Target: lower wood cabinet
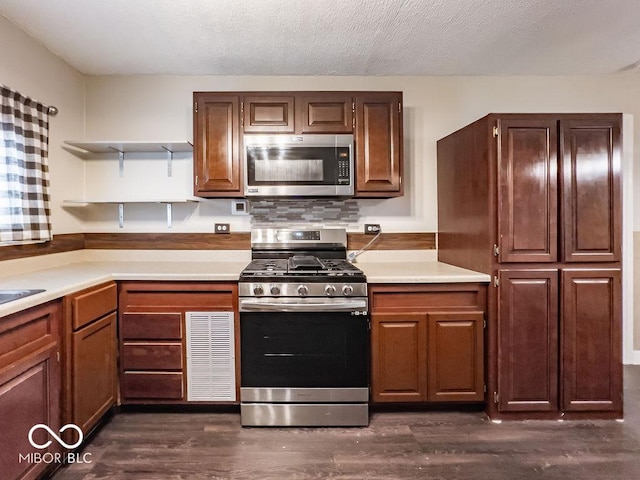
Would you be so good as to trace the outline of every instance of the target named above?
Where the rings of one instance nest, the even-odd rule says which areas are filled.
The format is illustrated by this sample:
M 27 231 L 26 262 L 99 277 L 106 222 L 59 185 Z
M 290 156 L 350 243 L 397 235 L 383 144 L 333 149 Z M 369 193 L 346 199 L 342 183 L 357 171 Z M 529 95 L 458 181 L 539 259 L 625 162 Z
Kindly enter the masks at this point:
M 623 382 L 622 361 L 622 298 L 621 271 L 617 269 L 566 269 L 561 272 L 562 292 L 562 362 L 560 367 L 562 372 L 562 407 L 565 412 L 605 411 L 622 413 Z
M 40 478 L 51 465 L 44 462 L 34 461 L 32 454 L 60 453 L 60 446 L 56 441 L 43 449 L 36 449 L 29 441 L 29 432 L 35 424 L 45 424 L 55 431 L 59 431 L 61 424 L 60 399 L 59 329 L 62 312 L 60 301 L 54 301 L 0 319 L 0 417 L 1 421 L 0 448 L 0 477 L 4 480 Z M 39 428 L 33 435 L 33 440 L 42 446 L 49 440 L 47 432 Z
M 190 383 L 187 353 L 189 341 L 188 334 L 195 335 L 199 341 L 197 349 L 200 356 L 208 354 L 213 364 L 216 355 L 227 356 L 220 363 L 233 362 L 235 367 L 230 370 L 227 400 L 216 400 L 221 397 L 202 395 L 197 401 L 235 402 L 239 383 L 235 376 L 239 369 L 239 355 L 232 359 L 232 352 L 239 350 L 239 342 L 237 315 L 233 315 L 237 308 L 237 283 L 191 282 L 138 282 L 132 281 L 119 283 L 119 336 L 121 357 L 120 370 L 121 400 L 123 404 L 177 404 L 195 401 L 188 395 Z M 226 338 L 233 344 L 227 353 L 206 351 L 210 346 L 218 324 L 211 320 L 212 312 L 219 313 L 231 312 L 235 320 Z M 196 333 L 188 332 L 187 319 L 193 316 L 197 311 L 200 328 Z M 221 377 L 220 372 L 213 372 L 216 366 L 212 365 L 205 369 L 210 377 Z
M 64 298 L 65 319 L 63 329 L 63 420 L 65 424 L 72 423 L 80 427 L 86 435 L 100 420 L 117 401 L 117 288 L 115 282 L 109 282 L 74 293 Z M 67 435 L 68 442 L 74 440 Z
M 449 285 L 374 285 L 370 288 L 372 329 L 371 337 L 372 347 L 372 392 L 371 397 L 373 402 L 483 402 L 485 395 L 484 372 L 484 335 L 486 296 L 486 286 L 478 284 L 453 284 Z
M 540 269 L 507 269 L 499 271 L 497 348 L 498 388 L 494 396 L 498 412 L 495 416 L 503 418 L 536 412 L 555 418 L 560 414 L 577 416 L 594 412 L 601 416 L 622 416 L 621 271 L 615 268 Z

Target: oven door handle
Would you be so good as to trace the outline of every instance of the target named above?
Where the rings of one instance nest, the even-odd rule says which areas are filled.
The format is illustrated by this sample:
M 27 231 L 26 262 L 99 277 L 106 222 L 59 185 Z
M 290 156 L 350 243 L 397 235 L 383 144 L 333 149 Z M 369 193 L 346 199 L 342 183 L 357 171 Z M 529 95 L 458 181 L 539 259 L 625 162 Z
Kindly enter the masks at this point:
M 368 303 L 366 299 L 358 299 L 356 300 L 348 300 L 339 302 L 318 300 L 311 301 L 279 302 L 260 300 L 241 300 L 239 303 L 239 310 L 247 312 L 251 311 L 290 312 L 312 312 L 335 311 L 367 311 Z

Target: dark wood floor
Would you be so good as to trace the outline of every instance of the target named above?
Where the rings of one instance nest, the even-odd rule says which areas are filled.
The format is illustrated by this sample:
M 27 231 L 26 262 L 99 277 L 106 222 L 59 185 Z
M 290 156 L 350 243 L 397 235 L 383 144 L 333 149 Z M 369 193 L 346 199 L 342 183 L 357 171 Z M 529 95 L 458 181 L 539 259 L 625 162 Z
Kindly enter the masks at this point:
M 625 368 L 625 421 L 540 421 L 491 423 L 480 412 L 373 412 L 369 428 L 241 428 L 238 414 L 184 413 L 120 413 L 94 437 L 83 451 L 92 454 L 92 463 L 71 465 L 55 474 L 54 480 L 107 479 L 113 480 L 210 479 L 352 479 L 525 480 L 529 479 L 596 480 L 640 480 L 640 366 Z

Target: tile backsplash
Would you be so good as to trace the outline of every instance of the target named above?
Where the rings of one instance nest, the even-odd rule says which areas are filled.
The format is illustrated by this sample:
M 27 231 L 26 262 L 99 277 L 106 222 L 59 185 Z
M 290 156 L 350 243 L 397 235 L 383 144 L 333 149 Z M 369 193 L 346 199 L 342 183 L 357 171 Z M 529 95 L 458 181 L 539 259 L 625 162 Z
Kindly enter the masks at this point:
M 360 216 L 359 207 L 357 201 L 353 199 L 314 199 L 278 199 L 251 201 L 249 211 L 252 216 L 252 225 L 256 227 L 271 227 L 275 226 L 286 227 L 297 227 L 313 225 L 318 226 L 337 226 L 346 228 L 356 226 Z

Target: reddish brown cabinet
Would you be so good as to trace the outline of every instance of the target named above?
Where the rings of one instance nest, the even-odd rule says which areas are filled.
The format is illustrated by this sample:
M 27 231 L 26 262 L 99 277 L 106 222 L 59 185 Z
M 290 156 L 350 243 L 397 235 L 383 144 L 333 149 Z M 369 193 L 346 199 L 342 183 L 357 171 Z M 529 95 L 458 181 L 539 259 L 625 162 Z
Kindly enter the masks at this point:
M 402 131 L 402 95 L 398 93 L 378 92 L 369 92 L 355 97 L 356 132 L 355 136 L 356 150 L 356 197 L 394 197 L 403 195 L 402 172 L 403 168 Z
M 436 312 L 428 314 L 428 357 L 427 361 L 428 369 L 428 400 L 433 402 L 460 401 L 482 401 L 484 397 L 484 327 L 485 317 L 484 312 Z
M 370 289 L 372 330 L 371 334 L 372 384 L 371 398 L 373 402 L 392 402 L 396 403 L 415 402 L 481 402 L 484 398 L 484 312 L 486 301 L 486 286 L 475 284 L 454 284 L 450 285 L 372 285 Z
M 194 149 L 194 195 L 208 197 L 239 197 L 243 195 L 242 178 L 242 165 L 240 157 L 240 96 L 228 94 L 221 95 L 204 92 L 194 92 Z
M 372 331 L 371 335 L 372 351 L 372 400 L 378 402 L 424 402 L 427 398 L 427 326 L 426 313 L 400 314 L 379 313 L 372 315 Z
M 555 411 L 558 406 L 558 294 L 559 290 L 557 270 L 499 270 L 498 334 L 500 339 L 498 349 L 499 407 L 501 411 Z
M 491 398 L 487 411 L 493 418 L 569 418 L 573 417 L 614 418 L 622 417 L 621 342 L 621 299 L 619 281 L 621 262 L 621 202 L 620 181 L 622 116 L 618 114 L 491 114 L 438 141 L 438 172 L 439 260 L 492 275 L 493 285 L 489 291 L 488 368 Z
M 63 300 L 65 315 L 63 333 L 63 422 L 77 424 L 86 435 L 117 401 L 117 312 L 117 288 L 115 282 L 107 283 L 86 289 L 67 296 Z
M 354 116 L 355 112 L 355 105 L 352 94 L 346 93 L 336 93 L 326 92 L 321 94 L 302 94 L 297 98 L 296 107 L 296 131 L 300 133 L 332 133 L 336 134 L 351 133 L 354 131 L 355 120 Z
M 564 410 L 572 412 L 591 411 L 609 411 L 618 412 L 622 410 L 621 309 L 621 271 L 617 269 L 564 269 L 562 273 L 562 358 L 563 388 L 562 405 Z
M 60 341 L 59 331 L 62 314 L 61 302 L 53 301 L 0 319 L 0 417 L 2 421 L 2 433 L 0 437 L 0 450 L 2 470 L 2 478 L 7 480 L 40 478 L 51 467 L 50 463 L 32 461 L 31 454 L 46 454 L 61 453 L 59 443 L 53 442 L 45 449 L 37 449 L 29 443 L 29 432 L 36 424 L 45 424 L 57 433 L 61 426 L 60 396 L 61 382 L 59 356 Z M 39 445 L 44 445 L 48 439 L 46 431 L 39 429 L 34 432 L 33 438 Z M 20 456 L 26 460 L 21 461 Z
M 187 348 L 186 321 L 187 312 L 233 312 L 237 310 L 237 284 L 210 282 L 157 282 L 129 281 L 119 283 L 119 336 L 121 357 L 120 368 L 121 399 L 123 404 L 185 403 L 189 401 L 188 394 L 187 363 L 186 352 Z M 239 335 L 232 331 L 230 337 L 235 343 L 235 351 L 239 350 Z M 231 390 L 237 390 L 239 383 L 236 378 L 231 378 Z M 237 329 L 237 314 L 233 329 Z M 237 364 L 235 371 L 239 372 Z
M 194 195 L 205 197 L 243 197 L 243 167 L 242 134 L 336 134 L 353 133 L 355 149 L 355 197 L 389 198 L 403 195 L 403 161 L 402 92 L 327 92 L 302 91 L 298 92 L 194 92 Z
M 283 96 L 268 95 L 255 95 L 242 97 L 242 125 L 244 133 L 294 133 L 294 95 Z
M 567 119 L 560 122 L 561 143 L 562 197 L 563 261 L 568 262 L 621 262 L 622 214 L 620 184 L 621 160 L 621 118 L 596 118 Z

